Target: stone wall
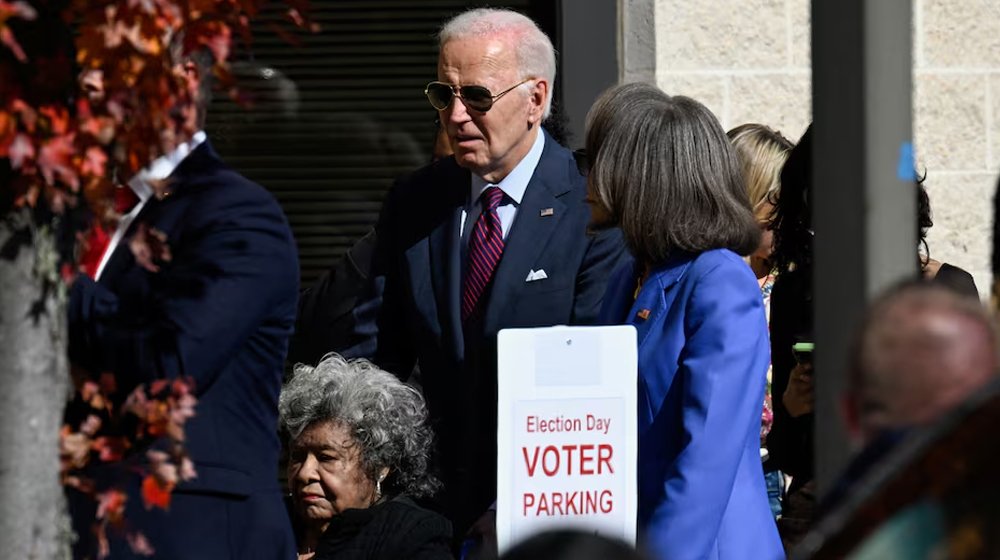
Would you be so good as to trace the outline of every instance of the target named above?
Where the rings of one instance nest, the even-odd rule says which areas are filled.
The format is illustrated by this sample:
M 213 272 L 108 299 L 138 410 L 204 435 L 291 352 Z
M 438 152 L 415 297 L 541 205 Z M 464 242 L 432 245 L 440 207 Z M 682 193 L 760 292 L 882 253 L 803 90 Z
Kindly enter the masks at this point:
M 928 237 L 932 257 L 962 267 L 973 274 L 982 295 L 986 296 L 991 280 L 992 199 L 1000 166 L 1000 0 L 914 0 L 914 127 L 918 169 L 926 173 L 935 223 Z M 668 93 L 689 95 L 705 103 L 728 129 L 746 122 L 760 122 L 778 129 L 795 142 L 810 120 L 810 35 L 809 0 L 720 0 L 693 2 L 686 0 L 655 0 L 656 58 L 655 80 Z

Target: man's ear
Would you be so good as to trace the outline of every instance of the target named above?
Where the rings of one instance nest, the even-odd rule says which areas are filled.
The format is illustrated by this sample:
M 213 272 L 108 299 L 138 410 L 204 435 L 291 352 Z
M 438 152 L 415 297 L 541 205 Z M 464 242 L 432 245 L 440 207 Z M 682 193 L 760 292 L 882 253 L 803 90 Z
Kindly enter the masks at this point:
M 547 98 L 549 94 L 549 83 L 543 79 L 536 79 L 530 91 L 528 101 L 530 106 L 529 113 L 529 124 L 534 125 L 540 123 L 543 119 L 543 115 Z

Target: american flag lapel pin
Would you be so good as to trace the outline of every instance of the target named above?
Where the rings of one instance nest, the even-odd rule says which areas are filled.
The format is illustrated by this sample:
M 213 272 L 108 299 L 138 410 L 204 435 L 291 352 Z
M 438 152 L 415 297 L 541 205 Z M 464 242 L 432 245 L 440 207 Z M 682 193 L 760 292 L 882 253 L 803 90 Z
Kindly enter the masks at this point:
M 548 207 L 550 208 L 547 208 L 541 209 L 540 213 L 540 217 L 549 217 L 554 215 L 554 208 Z
M 648 319 L 650 315 L 651 311 L 648 309 L 641 309 L 637 314 L 638 318 L 644 321 Z

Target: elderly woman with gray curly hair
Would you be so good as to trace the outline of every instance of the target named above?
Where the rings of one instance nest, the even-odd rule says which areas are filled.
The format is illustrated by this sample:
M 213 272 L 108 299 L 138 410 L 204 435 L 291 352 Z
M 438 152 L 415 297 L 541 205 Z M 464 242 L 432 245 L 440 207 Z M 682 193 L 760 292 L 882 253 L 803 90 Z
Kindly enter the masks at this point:
M 433 436 L 426 422 L 426 409 L 421 393 L 365 360 L 348 361 L 336 354 L 329 354 L 315 367 L 298 364 L 280 396 L 279 409 L 282 428 L 289 437 L 288 479 L 295 513 L 301 523 L 299 560 L 356 559 L 450 559 L 451 526 L 444 517 L 418 506 L 412 499 L 432 494 L 439 484 L 428 472 L 428 458 Z

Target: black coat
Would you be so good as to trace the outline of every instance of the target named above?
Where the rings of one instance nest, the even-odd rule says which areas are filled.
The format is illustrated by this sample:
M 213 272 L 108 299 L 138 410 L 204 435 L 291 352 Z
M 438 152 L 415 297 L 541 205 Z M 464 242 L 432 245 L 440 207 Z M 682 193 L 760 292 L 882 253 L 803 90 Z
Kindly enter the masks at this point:
M 417 506 L 409 497 L 401 496 L 365 509 L 352 509 L 335 516 L 321 537 L 314 560 L 450 560 L 451 525 L 443 516 Z

